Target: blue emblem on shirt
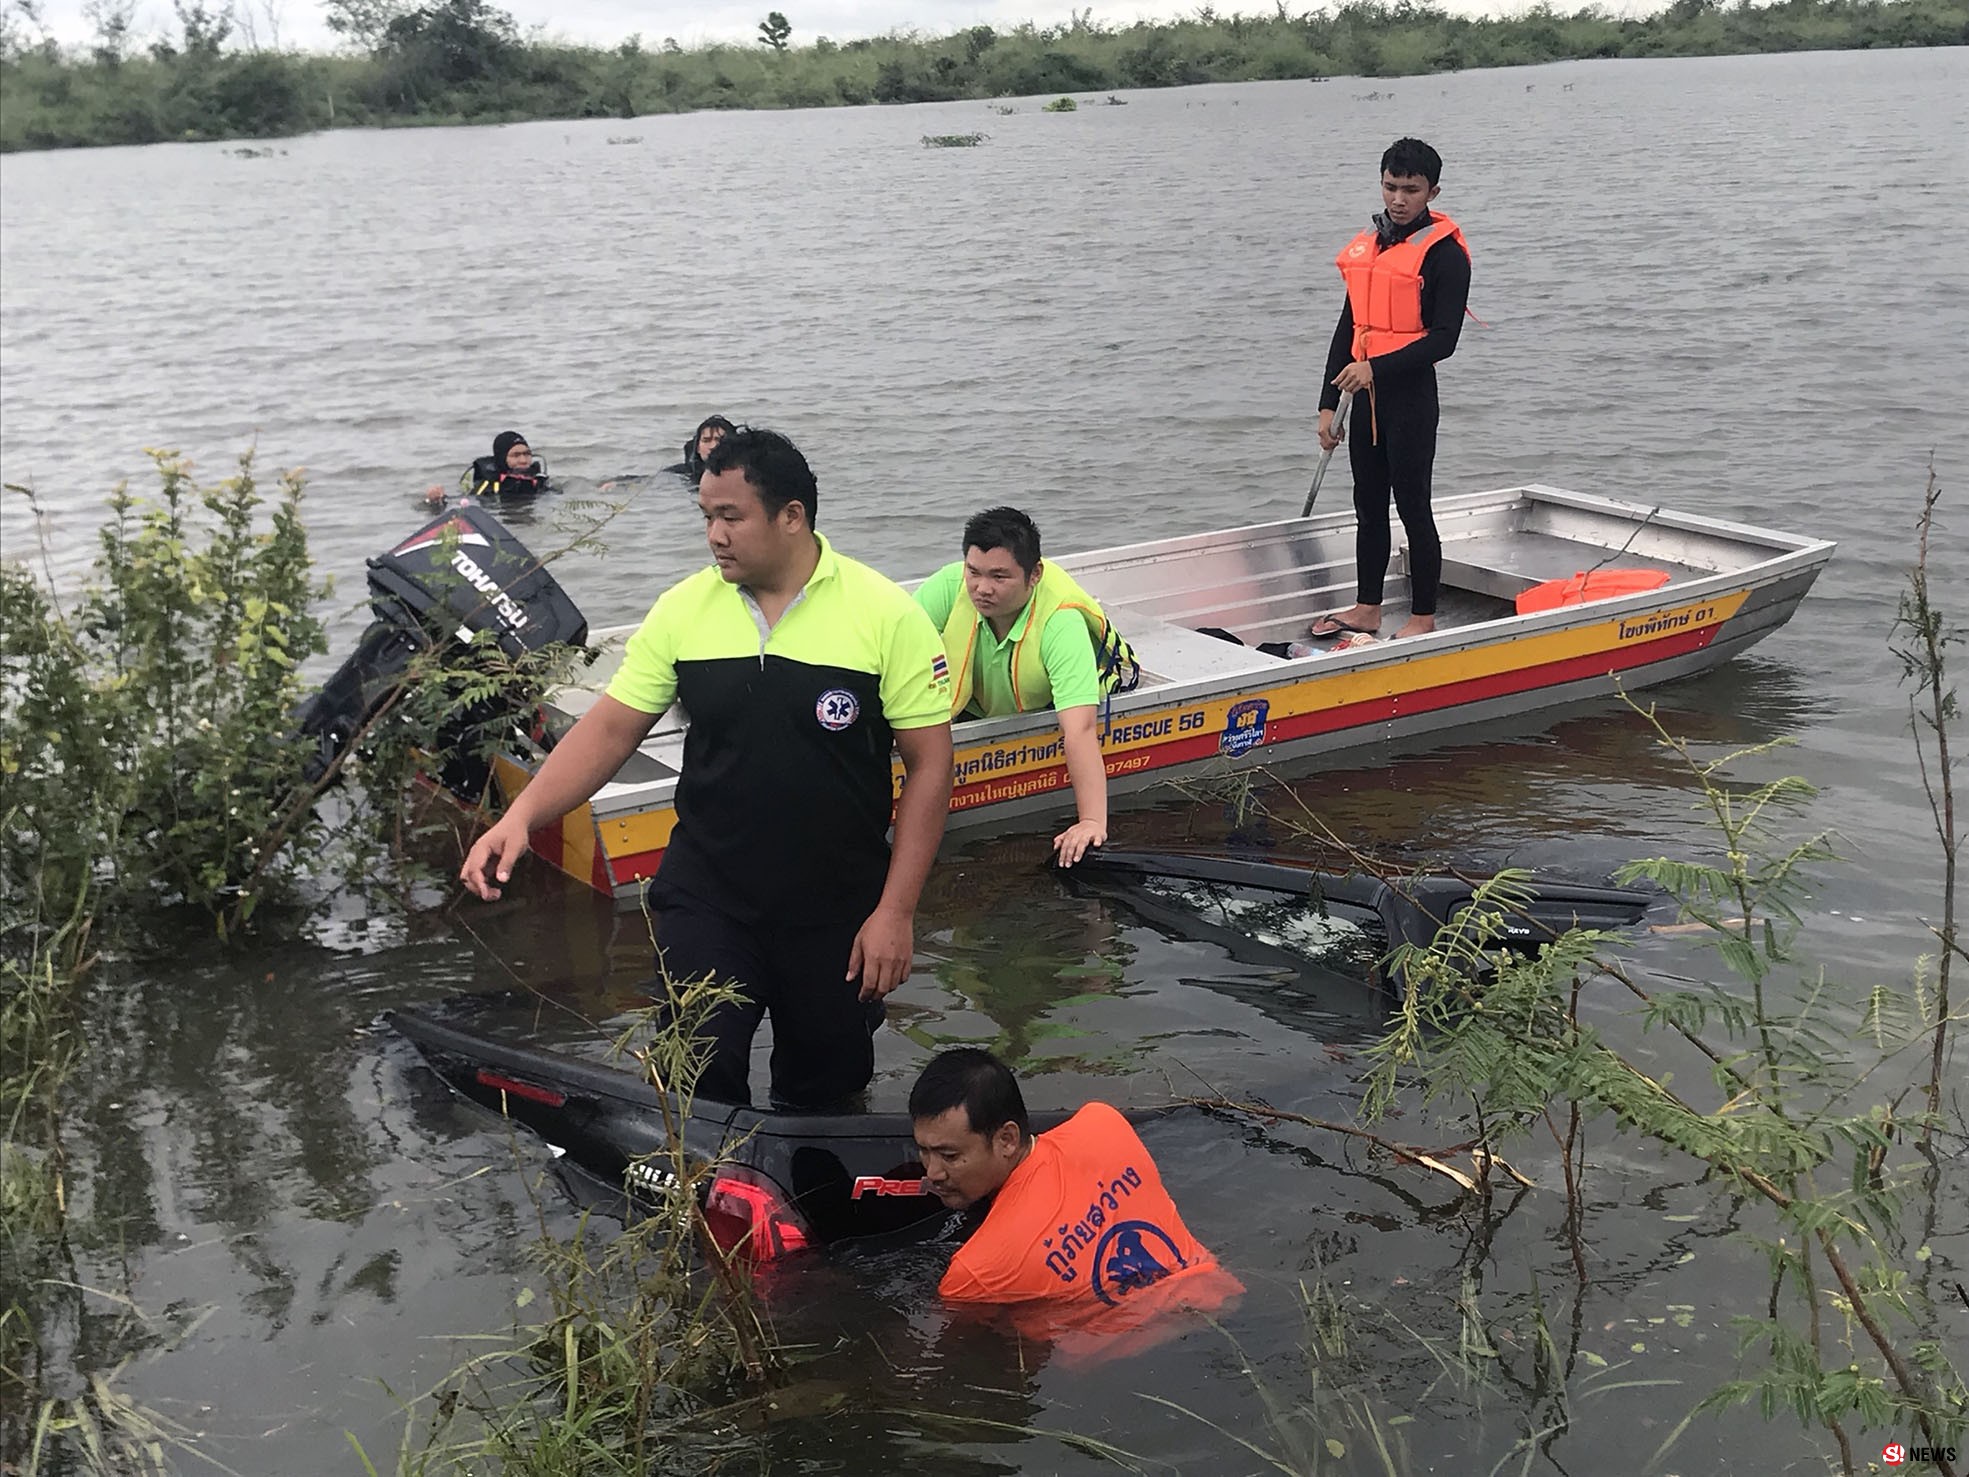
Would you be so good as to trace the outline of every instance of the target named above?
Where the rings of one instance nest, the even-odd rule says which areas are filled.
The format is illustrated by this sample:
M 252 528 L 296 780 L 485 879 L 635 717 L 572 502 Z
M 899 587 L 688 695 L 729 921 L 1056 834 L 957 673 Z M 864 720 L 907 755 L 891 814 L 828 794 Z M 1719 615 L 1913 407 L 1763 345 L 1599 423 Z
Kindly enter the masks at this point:
M 1103 1304 L 1112 1306 L 1129 1293 L 1157 1282 L 1188 1266 L 1171 1237 L 1153 1223 L 1131 1219 L 1109 1226 L 1097 1244 L 1093 1264 L 1093 1291 Z
M 817 700 L 815 709 L 816 717 L 821 726 L 831 732 L 840 732 L 851 726 L 859 717 L 859 702 L 854 693 L 846 689 L 835 688 L 823 692 Z

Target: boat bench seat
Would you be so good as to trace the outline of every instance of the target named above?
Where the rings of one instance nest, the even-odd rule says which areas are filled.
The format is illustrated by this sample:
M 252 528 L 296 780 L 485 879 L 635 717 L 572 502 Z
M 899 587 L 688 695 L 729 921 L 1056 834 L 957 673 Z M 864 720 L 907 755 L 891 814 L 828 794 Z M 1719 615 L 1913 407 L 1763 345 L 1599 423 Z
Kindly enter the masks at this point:
M 1144 686 L 1262 670 L 1277 664 L 1278 659 L 1250 647 L 1227 642 L 1163 620 L 1131 614 L 1122 630 L 1142 665 Z
M 1473 536 L 1443 541 L 1443 585 L 1512 602 L 1522 592 L 1549 580 L 1570 578 L 1594 562 L 1591 549 L 1574 540 L 1518 530 L 1508 535 Z M 1667 568 L 1678 575 L 1689 571 L 1660 559 L 1625 554 L 1606 557 L 1601 567 L 1612 569 Z

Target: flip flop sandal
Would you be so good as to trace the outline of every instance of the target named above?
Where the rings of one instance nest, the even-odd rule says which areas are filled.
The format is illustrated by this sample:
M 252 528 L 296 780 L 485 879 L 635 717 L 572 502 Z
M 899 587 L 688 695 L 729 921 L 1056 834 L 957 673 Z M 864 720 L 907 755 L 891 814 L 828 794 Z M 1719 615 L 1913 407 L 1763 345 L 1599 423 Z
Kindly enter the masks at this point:
M 1309 628 L 1308 635 L 1311 640 L 1328 640 L 1348 634 L 1377 635 L 1377 629 L 1358 627 L 1342 620 L 1335 613 L 1319 617 Z

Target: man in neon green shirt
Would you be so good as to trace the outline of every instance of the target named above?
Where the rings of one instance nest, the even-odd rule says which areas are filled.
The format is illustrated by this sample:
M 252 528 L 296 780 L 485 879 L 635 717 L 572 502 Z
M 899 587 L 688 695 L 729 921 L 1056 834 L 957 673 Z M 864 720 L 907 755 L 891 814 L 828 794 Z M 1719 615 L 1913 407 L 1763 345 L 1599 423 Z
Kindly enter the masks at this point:
M 884 998 L 912 972 L 914 913 L 944 827 L 952 779 L 948 678 L 937 632 L 899 586 L 837 551 L 813 527 L 819 490 L 809 464 L 791 441 L 768 430 L 739 428 L 708 454 L 697 494 L 714 563 L 665 591 L 631 640 L 607 691 L 573 726 L 466 859 L 461 878 L 477 896 L 496 900 L 535 830 L 580 804 L 617 773 L 663 713 L 679 702 L 691 716 L 676 794 L 677 823 L 648 893 L 662 965 L 675 980 L 714 975 L 737 983 L 741 999 L 715 1013 L 703 1031 L 712 1050 L 697 1092 L 723 1103 L 749 1103 L 750 1043 L 764 1015 L 774 1018 L 770 1100 L 775 1108 L 840 1112 L 870 1081 Z M 890 846 L 893 749 L 906 769 Z
M 998 506 L 974 516 L 963 530 L 964 557 L 933 574 L 914 592 L 918 603 L 942 631 L 951 671 L 953 717 L 995 717 L 1052 706 L 1058 714 L 1068 776 L 1076 802 L 1077 822 L 1053 839 L 1060 864 L 1070 866 L 1107 838 L 1106 770 L 1096 725 L 1103 694 L 1134 659 L 1096 602 L 1065 573 L 1041 559 L 1039 531 L 1025 512 Z

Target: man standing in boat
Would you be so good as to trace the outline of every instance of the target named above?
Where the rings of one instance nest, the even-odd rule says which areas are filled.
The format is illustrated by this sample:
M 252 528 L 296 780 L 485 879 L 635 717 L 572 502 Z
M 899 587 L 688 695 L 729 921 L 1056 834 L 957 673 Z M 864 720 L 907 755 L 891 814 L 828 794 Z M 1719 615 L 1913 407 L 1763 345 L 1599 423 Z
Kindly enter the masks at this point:
M 1381 161 L 1382 212 L 1337 255 L 1347 294 L 1331 344 L 1319 406 L 1318 437 L 1323 450 L 1332 451 L 1343 437 L 1333 424 L 1341 392 L 1352 392 L 1350 450 L 1356 518 L 1357 604 L 1316 620 L 1308 634 L 1321 641 L 1354 632 L 1379 633 L 1384 582 L 1392 547 L 1389 507 L 1391 494 L 1407 535 L 1411 602 L 1409 618 L 1395 634 L 1401 638 L 1433 632 L 1443 560 L 1431 507 L 1432 473 L 1440 411 L 1435 364 L 1454 353 L 1466 310 L 1471 270 L 1469 251 L 1456 222 L 1428 208 L 1439 192 L 1441 156 L 1420 139 L 1403 138 L 1386 150 Z
M 963 532 L 963 558 L 933 573 L 916 591 L 917 602 L 941 630 L 952 667 L 951 711 L 954 717 L 994 717 L 1052 707 L 1057 711 L 1065 763 L 1076 804 L 1077 822 L 1053 839 L 1060 864 L 1070 866 L 1106 839 L 1108 812 L 1105 768 L 1097 726 L 1097 712 L 1106 692 L 1131 688 L 1140 675 L 1133 654 L 1095 600 L 1061 569 L 1041 558 L 1039 532 L 1029 516 L 1013 507 L 993 507 L 971 518 Z
M 618 673 L 466 859 L 460 876 L 474 894 L 496 900 L 534 830 L 555 821 L 614 776 L 673 701 L 690 714 L 676 796 L 677 824 L 649 890 L 662 966 L 673 980 L 715 975 L 738 983 L 745 998 L 710 1023 L 712 1059 L 697 1088 L 712 1100 L 747 1104 L 750 1042 L 764 1013 L 773 1015 L 772 1100 L 775 1108 L 839 1111 L 869 1083 L 884 998 L 911 973 L 914 911 L 944 828 L 952 781 L 949 678 L 935 628 L 897 584 L 837 552 L 813 528 L 818 487 L 805 457 L 777 432 L 742 428 L 723 438 L 708 454 L 697 492 L 715 564 L 665 591 L 629 642 Z M 892 748 L 900 751 L 907 778 L 894 809 L 894 850 L 886 840 L 892 809 Z

